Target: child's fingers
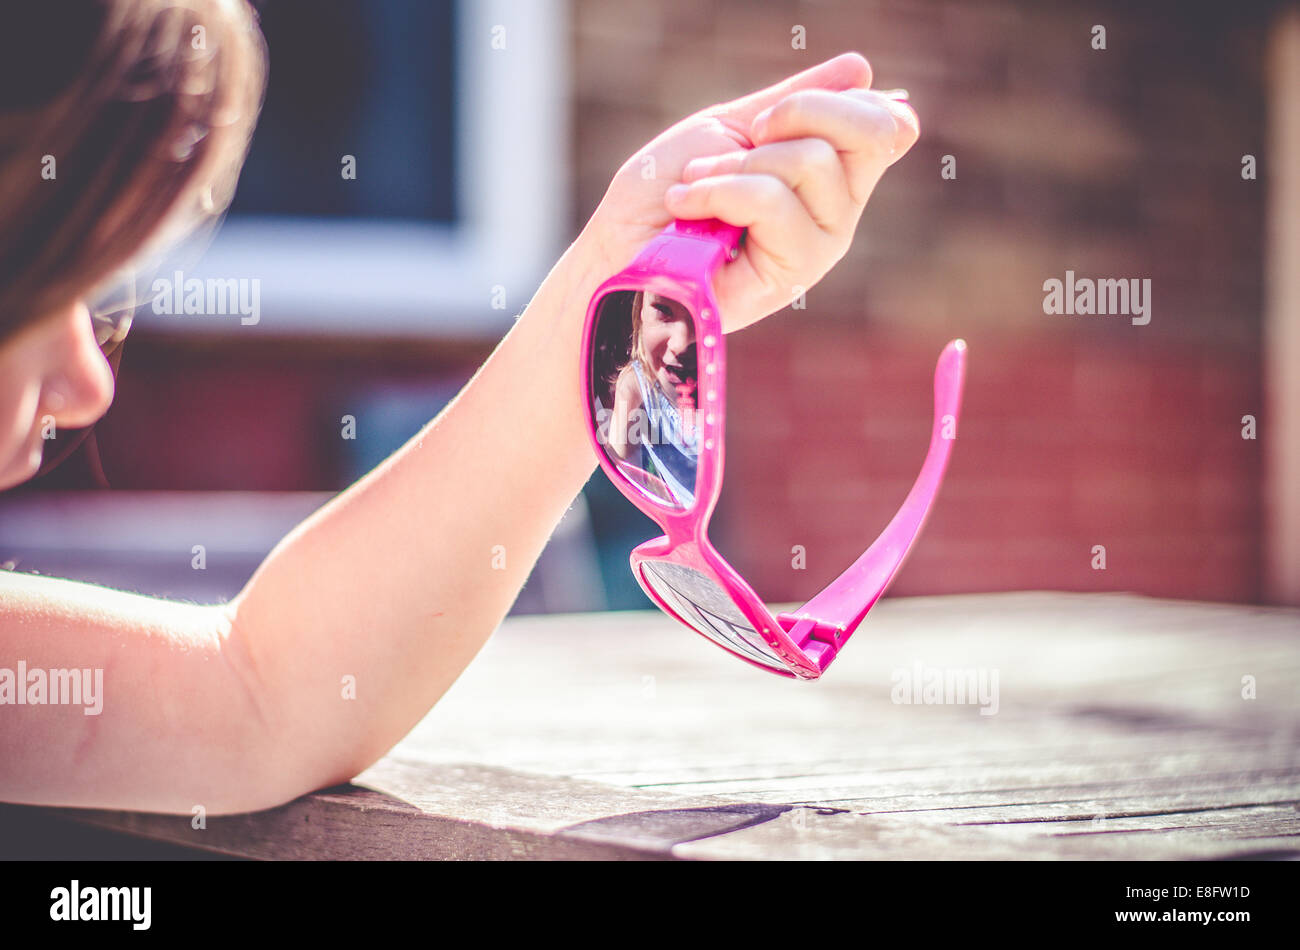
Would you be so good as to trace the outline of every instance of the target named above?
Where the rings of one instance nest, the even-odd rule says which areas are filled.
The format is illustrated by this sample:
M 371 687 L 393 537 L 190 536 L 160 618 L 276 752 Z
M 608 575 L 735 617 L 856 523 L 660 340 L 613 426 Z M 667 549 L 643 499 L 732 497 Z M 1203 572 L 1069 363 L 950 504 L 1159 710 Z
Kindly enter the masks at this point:
M 756 115 L 800 89 L 821 89 L 840 90 L 869 87 L 872 79 L 871 66 L 860 53 L 850 52 L 839 55 L 768 87 L 732 101 L 714 106 L 705 110 L 705 114 L 714 115 L 747 130 Z
M 840 235 L 856 226 L 857 210 L 853 205 L 844 168 L 837 150 L 823 138 L 803 138 L 778 142 L 717 156 L 694 159 L 683 170 L 683 181 L 688 183 L 705 178 L 731 174 L 766 174 L 780 179 L 800 199 L 813 221 L 826 232 Z
M 794 138 L 809 137 L 823 138 L 834 146 L 843 160 L 851 194 L 857 205 L 863 205 L 886 168 L 904 154 L 916 140 L 919 130 L 915 115 L 907 105 L 866 90 L 832 93 L 821 90 L 805 90 L 790 96 L 756 118 L 750 134 L 756 145 Z
M 796 293 L 790 289 L 799 277 L 814 269 L 819 277 L 830 263 L 840 258 L 846 248 L 846 240 L 821 230 L 797 195 L 779 178 L 766 174 L 731 174 L 706 179 L 669 189 L 666 199 L 668 209 L 674 216 L 688 219 L 717 218 L 731 225 L 748 229 L 746 252 L 751 257 L 761 254 L 764 261 L 755 263 L 764 296 L 783 295 L 786 302 Z
M 795 194 L 780 178 L 765 174 L 730 174 L 707 178 L 688 184 L 673 185 L 666 193 L 666 207 L 676 217 L 690 219 L 717 218 L 734 226 L 748 228 L 766 227 L 778 221 L 785 225 L 797 225 L 804 230 L 821 232 Z
M 915 144 L 920 134 L 920 122 L 917 114 L 905 97 L 907 92 L 898 89 L 895 93 L 862 89 L 851 89 L 843 91 L 842 96 L 882 106 L 889 112 L 897 125 L 898 135 L 894 143 L 895 153 L 891 159 L 890 164 L 897 161 Z

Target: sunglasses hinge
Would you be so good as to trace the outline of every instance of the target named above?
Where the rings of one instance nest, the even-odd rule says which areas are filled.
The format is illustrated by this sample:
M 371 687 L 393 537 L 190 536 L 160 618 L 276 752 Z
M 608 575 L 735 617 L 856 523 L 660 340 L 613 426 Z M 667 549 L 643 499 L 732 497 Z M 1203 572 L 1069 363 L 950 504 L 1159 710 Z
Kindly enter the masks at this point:
M 801 617 L 788 614 L 779 614 L 777 618 L 792 640 L 802 649 L 807 641 L 814 640 L 828 644 L 837 649 L 844 643 L 844 632 L 842 628 L 813 618 Z

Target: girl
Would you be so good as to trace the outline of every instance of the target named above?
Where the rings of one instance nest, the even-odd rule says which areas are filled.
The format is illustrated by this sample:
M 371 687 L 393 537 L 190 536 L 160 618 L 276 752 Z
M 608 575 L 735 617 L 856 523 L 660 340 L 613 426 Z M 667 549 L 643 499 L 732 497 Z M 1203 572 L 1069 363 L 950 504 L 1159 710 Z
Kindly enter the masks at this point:
M 618 372 L 613 384 L 614 397 L 608 432 L 608 445 L 623 472 L 654 496 L 684 508 L 692 503 L 699 449 L 694 417 L 696 384 L 694 326 L 688 310 L 676 300 L 651 293 L 636 292 L 631 301 L 630 359 Z
M 393 746 L 443 695 L 508 611 L 549 535 L 594 467 L 573 376 L 587 301 L 598 286 L 674 218 L 717 218 L 749 230 L 741 256 L 720 271 L 714 284 L 726 331 L 740 328 L 786 306 L 842 257 L 877 179 L 918 137 L 917 119 L 906 103 L 870 90 L 871 70 L 860 54 L 846 53 L 751 95 L 702 110 L 657 135 L 616 173 L 600 204 L 495 351 L 452 403 L 401 449 L 298 526 L 277 546 L 234 600 L 215 607 L 178 603 L 47 577 L 0 571 L 0 700 L 4 669 L 90 669 L 103 671 L 102 713 L 88 716 L 79 706 L 0 704 L 0 797 L 3 801 L 189 814 L 196 803 L 217 814 L 267 808 L 356 776 Z M 113 373 L 104 349 L 127 323 L 93 303 L 106 278 L 219 213 L 229 198 L 262 93 L 265 52 L 252 15 L 242 0 L 34 0 L 8 5 L 0 38 L 0 488 L 15 485 L 37 471 L 45 416 L 64 429 L 93 424 L 113 398 Z M 341 698 L 342 677 L 355 676 L 355 700 Z M 489 566 L 495 545 L 506 548 L 505 570 Z M 196 25 L 207 34 L 204 50 L 191 43 Z M 652 154 L 661 177 L 640 174 Z

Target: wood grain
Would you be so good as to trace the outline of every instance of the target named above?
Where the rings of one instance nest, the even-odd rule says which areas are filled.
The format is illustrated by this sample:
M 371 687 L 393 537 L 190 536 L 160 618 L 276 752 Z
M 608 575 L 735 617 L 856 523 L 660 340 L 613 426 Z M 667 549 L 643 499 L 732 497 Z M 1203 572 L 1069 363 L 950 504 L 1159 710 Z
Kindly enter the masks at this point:
M 1300 611 L 1158 600 L 1130 595 L 1039 592 L 888 600 L 880 604 L 829 673 L 818 683 L 790 682 L 750 669 L 656 612 L 510 618 L 445 698 L 389 756 L 345 787 L 325 790 L 265 813 L 209 819 L 205 831 L 191 830 L 188 816 L 51 810 L 92 824 L 216 852 L 257 858 L 624 859 L 975 859 L 1178 859 L 1300 855 Z M 982 716 L 979 704 L 901 704 L 891 699 L 896 674 L 920 662 L 927 668 L 997 671 L 997 713 Z M 1254 677 L 1255 699 L 1243 698 L 1243 677 Z

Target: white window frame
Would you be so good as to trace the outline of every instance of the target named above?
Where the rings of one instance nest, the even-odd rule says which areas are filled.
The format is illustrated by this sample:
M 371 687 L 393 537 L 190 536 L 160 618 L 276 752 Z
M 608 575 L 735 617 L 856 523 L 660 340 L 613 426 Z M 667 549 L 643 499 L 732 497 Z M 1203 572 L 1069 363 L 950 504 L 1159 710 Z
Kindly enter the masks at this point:
M 239 215 L 228 219 L 202 259 L 184 276 L 202 279 L 257 278 L 260 283 L 260 315 L 256 324 L 244 324 L 238 315 L 140 315 L 139 328 L 158 333 L 254 333 L 263 335 L 498 338 L 510 327 L 564 248 L 572 177 L 567 152 L 569 137 L 569 0 L 457 0 L 457 46 L 456 171 L 460 221 L 456 224 Z M 492 47 L 495 27 L 505 27 L 505 49 Z M 362 157 L 357 172 L 366 174 Z

